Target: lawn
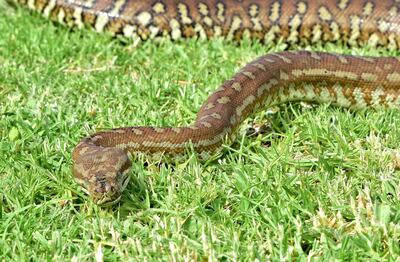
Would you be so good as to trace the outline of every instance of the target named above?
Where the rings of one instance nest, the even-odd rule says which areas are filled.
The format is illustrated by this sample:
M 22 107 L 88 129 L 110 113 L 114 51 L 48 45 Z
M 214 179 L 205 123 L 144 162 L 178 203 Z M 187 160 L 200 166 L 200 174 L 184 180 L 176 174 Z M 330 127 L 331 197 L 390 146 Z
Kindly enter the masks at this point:
M 0 15 L 0 261 L 17 260 L 150 260 L 161 259 L 170 261 L 193 260 L 292 260 L 296 259 L 394 260 L 400 256 L 400 154 L 398 147 L 400 138 L 400 112 L 396 110 L 368 110 L 360 112 L 324 105 L 293 103 L 260 112 L 244 123 L 235 142 L 225 146 L 221 158 L 201 164 L 193 153 L 188 152 L 186 161 L 181 163 L 154 163 L 134 162 L 131 174 L 131 181 L 119 204 L 110 208 L 101 208 L 93 204 L 74 181 L 71 172 L 71 151 L 81 138 L 98 130 L 114 127 L 134 125 L 174 126 L 190 124 L 204 100 L 222 83 L 248 62 L 260 55 L 284 49 L 285 45 L 265 46 L 247 41 L 239 44 L 215 40 L 211 41 L 147 42 L 134 47 L 131 43 L 88 31 L 71 30 L 24 10 L 17 10 L 13 15 Z M 367 49 L 351 49 L 332 45 L 312 49 L 346 53 L 374 55 L 393 55 L 399 53 Z M 258 125 L 269 123 L 268 133 L 249 137 L 245 132 L 251 123 Z

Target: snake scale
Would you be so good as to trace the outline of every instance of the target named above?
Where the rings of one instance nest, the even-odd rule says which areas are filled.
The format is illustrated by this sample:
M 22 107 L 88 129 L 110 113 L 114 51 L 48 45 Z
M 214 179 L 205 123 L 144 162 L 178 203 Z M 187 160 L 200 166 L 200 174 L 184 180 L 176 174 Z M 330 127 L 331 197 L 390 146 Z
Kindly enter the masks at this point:
M 190 146 L 202 157 L 220 148 L 222 143 L 232 140 L 238 125 L 253 112 L 262 107 L 268 107 L 289 101 L 306 101 L 325 102 L 348 108 L 383 107 L 400 107 L 400 57 L 362 57 L 306 51 L 286 51 L 262 56 L 247 65 L 210 95 L 199 111 L 195 123 L 186 127 L 126 127 L 99 132 L 81 140 L 73 152 L 73 171 L 75 179 L 85 188 L 96 204 L 111 204 L 118 201 L 129 180 L 130 160 L 128 155 L 144 154 L 150 156 L 156 154 L 164 154 L 174 156 L 181 154 Z M 393 50 L 400 50 L 400 0 L 330 0 L 324 1 L 302 0 L 153 0 L 146 1 L 136 0 L 15 0 L 19 4 L 40 12 L 46 17 L 70 26 L 92 28 L 99 32 L 107 32 L 113 35 L 122 35 L 135 41 L 162 38 L 224 38 L 228 40 L 239 40 L 246 37 L 268 43 L 285 42 L 289 45 L 307 45 L 317 43 L 338 42 L 350 46 L 365 45 Z

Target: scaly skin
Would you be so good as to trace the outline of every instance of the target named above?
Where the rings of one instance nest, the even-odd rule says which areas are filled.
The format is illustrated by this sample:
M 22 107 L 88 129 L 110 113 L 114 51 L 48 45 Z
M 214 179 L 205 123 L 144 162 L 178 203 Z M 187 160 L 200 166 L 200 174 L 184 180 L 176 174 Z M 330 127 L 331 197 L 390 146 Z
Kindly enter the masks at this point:
M 73 170 L 75 178 L 88 192 L 97 204 L 110 204 L 118 201 L 129 179 L 130 161 L 126 153 L 154 156 L 160 154 L 175 156 L 183 154 L 186 148 L 191 147 L 203 158 L 221 147 L 222 142 L 232 140 L 236 130 L 242 121 L 257 109 L 291 101 L 306 101 L 325 102 L 356 109 L 370 107 L 400 107 L 400 62 L 398 58 L 383 57 L 379 58 L 347 56 L 317 52 L 284 52 L 263 56 L 248 64 L 210 96 L 199 111 L 196 121 L 188 127 L 157 128 L 153 127 L 128 127 L 99 132 L 83 139 L 73 151 L 74 166 Z M 282 1 L 259 0 L 249 1 L 176 1 L 172 0 L 156 1 L 144 1 L 124 0 L 120 1 L 102 0 L 84 1 L 18 0 L 19 3 L 42 13 L 47 17 L 71 26 L 81 27 L 85 24 L 97 31 L 123 35 L 138 41 L 163 37 L 175 39 L 193 37 L 205 38 L 220 37 L 237 40 L 248 37 L 270 43 L 279 41 L 299 45 L 318 43 L 337 42 L 352 46 L 367 45 L 395 50 L 400 48 L 400 3 L 392 0 L 370 1 L 353 0 L 305 1 L 286 0 Z

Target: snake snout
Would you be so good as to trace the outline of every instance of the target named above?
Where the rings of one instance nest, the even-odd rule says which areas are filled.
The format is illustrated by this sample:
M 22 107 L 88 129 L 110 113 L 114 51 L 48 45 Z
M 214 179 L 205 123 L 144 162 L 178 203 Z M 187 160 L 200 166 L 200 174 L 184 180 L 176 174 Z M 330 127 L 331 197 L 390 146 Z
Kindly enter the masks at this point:
M 108 181 L 99 181 L 96 186 L 94 190 L 97 194 L 103 195 L 108 194 L 111 192 L 113 192 L 117 191 L 118 187 L 115 187 L 117 186 L 112 184 L 114 184 L 113 182 L 115 181 L 106 182 Z
M 74 157 L 75 160 L 73 169 L 75 178 L 79 184 L 83 186 L 96 204 L 103 205 L 113 204 L 119 201 L 124 190 L 129 180 L 129 172 L 131 165 L 130 159 L 124 151 L 118 148 L 109 148 L 90 145 L 84 146 L 83 144 L 77 152 L 73 152 L 79 157 Z
M 90 194 L 92 196 L 93 200 L 96 204 L 103 205 L 111 204 L 115 203 L 119 201 L 121 197 L 123 189 L 122 185 L 117 180 L 113 179 L 109 181 L 103 180 L 98 181 L 93 188 L 94 190 L 95 191 Z

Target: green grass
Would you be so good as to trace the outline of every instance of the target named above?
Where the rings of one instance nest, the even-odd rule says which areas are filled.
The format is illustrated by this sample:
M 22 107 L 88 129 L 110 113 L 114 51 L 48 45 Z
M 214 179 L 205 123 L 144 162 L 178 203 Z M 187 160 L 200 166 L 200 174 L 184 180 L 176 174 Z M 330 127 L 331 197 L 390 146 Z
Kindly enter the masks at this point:
M 283 49 L 283 45 L 270 47 L 245 42 L 240 45 L 218 41 L 148 42 L 137 47 L 126 45 L 115 39 L 88 31 L 73 31 L 25 11 L 17 11 L 14 16 L 0 16 L 0 261 L 16 260 L 127 260 L 206 260 L 210 259 L 227 260 L 304 260 L 308 258 L 334 260 L 396 260 L 400 254 L 400 178 L 399 174 L 400 158 L 392 157 L 398 151 L 400 112 L 396 110 L 354 112 L 325 105 L 286 104 L 274 114 L 260 113 L 250 120 L 258 124 L 270 122 L 271 133 L 254 137 L 245 136 L 246 123 L 234 144 L 225 147 L 222 158 L 204 164 L 189 154 L 186 162 L 175 165 L 134 163 L 130 183 L 120 204 L 112 208 L 100 208 L 92 203 L 73 180 L 71 173 L 71 150 L 83 136 L 104 128 L 132 125 L 176 126 L 188 124 L 195 118 L 196 112 L 208 95 L 242 66 L 259 55 Z M 315 49 L 357 54 L 390 55 L 396 54 L 377 50 L 361 49 L 351 50 L 330 45 Z

